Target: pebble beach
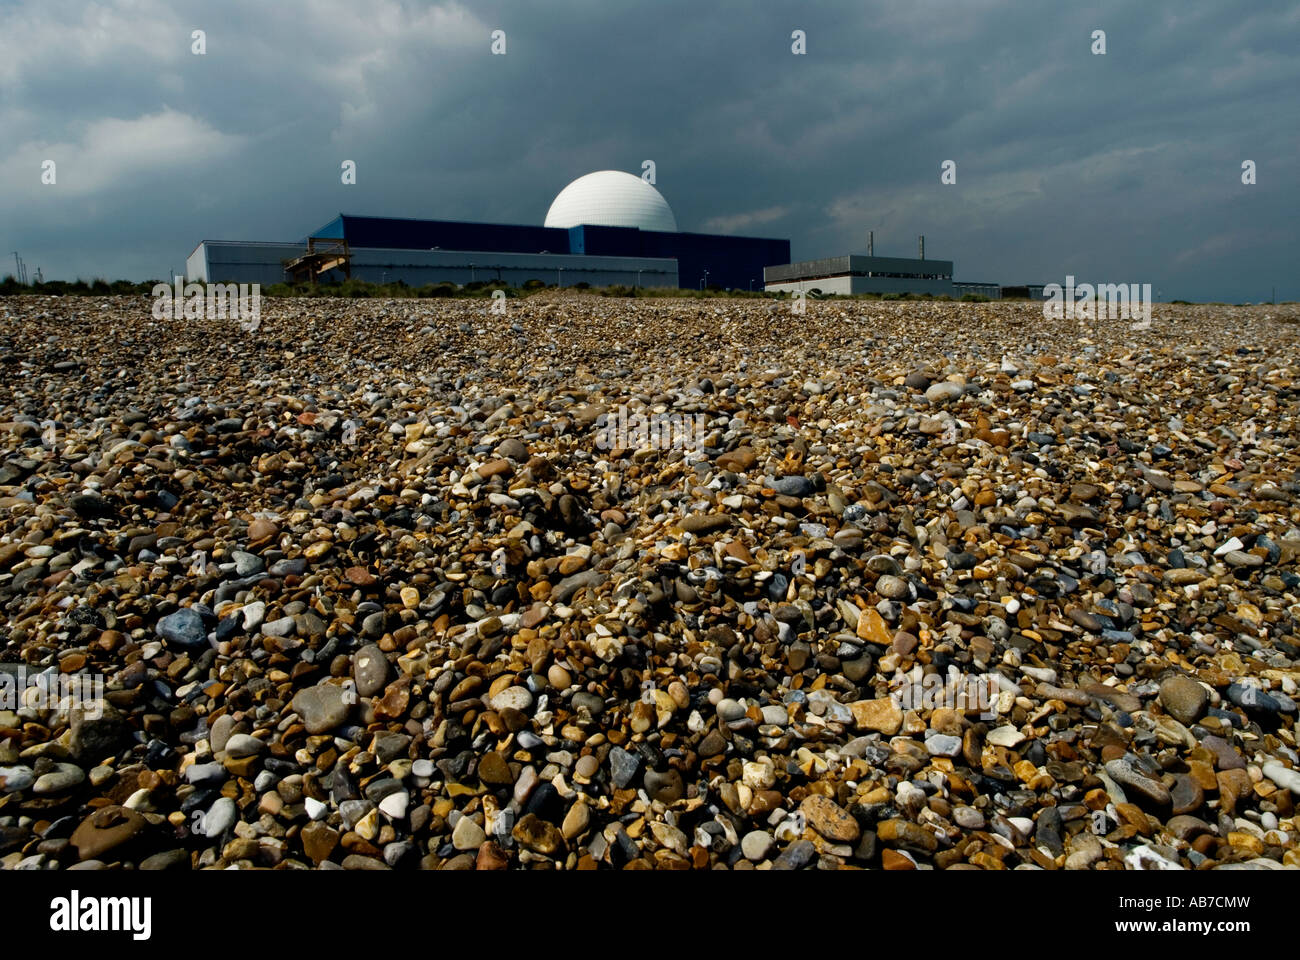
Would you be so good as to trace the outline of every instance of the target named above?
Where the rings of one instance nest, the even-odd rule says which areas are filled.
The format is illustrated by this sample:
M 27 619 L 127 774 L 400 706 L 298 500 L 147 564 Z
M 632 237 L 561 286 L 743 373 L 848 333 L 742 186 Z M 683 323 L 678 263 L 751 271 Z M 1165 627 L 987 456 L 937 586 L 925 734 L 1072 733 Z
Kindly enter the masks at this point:
M 1156 305 L 1150 330 L 1119 320 L 1048 320 L 1036 302 L 822 301 L 626 299 L 550 291 L 508 302 L 500 315 L 487 300 L 263 299 L 258 322 L 153 320 L 148 297 L 0 298 L 0 681 L 0 868 L 15 870 L 236 869 L 1131 870 L 1300 868 L 1300 715 L 1300 306 Z M 618 445 L 607 424 L 638 419 L 695 428 L 691 443 Z M 103 682 L 96 701 L 60 702 L 19 678 L 53 687 L 77 677 Z

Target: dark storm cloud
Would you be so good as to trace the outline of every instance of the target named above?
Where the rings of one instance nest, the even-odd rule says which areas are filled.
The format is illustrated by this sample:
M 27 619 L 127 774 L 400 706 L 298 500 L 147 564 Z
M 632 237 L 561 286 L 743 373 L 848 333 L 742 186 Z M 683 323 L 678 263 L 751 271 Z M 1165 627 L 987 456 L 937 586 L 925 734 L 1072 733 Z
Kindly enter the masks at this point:
M 929 256 L 956 260 L 957 278 L 1008 283 L 1064 279 L 1150 282 L 1168 297 L 1241 300 L 1300 297 L 1296 274 L 1300 138 L 1300 6 L 1290 2 L 1231 5 L 1205 0 L 1079 6 L 1020 2 L 856 4 L 656 3 L 439 4 L 365 3 L 65 3 L 37 0 L 0 7 L 0 254 L 16 249 L 48 276 L 154 277 L 175 268 L 201 239 L 297 239 L 339 212 L 540 223 L 553 196 L 571 179 L 597 168 L 639 171 L 649 158 L 682 229 L 790 237 L 796 259 L 864 250 L 867 230 L 876 230 L 878 254 L 914 255 L 916 233 L 926 233 Z M 507 55 L 490 55 L 489 33 L 506 30 Z M 339 164 L 357 161 L 358 185 L 339 183 Z M 43 159 L 57 160 L 57 185 L 39 183 Z M 1241 161 L 1258 164 L 1258 185 L 1241 185 Z M 207 55 L 190 54 L 193 29 L 206 30 Z M 940 184 L 940 163 L 957 162 L 957 185 Z M 1094 29 L 1106 30 L 1106 56 L 1089 52 Z M 790 53 L 794 29 L 807 32 L 807 55 Z

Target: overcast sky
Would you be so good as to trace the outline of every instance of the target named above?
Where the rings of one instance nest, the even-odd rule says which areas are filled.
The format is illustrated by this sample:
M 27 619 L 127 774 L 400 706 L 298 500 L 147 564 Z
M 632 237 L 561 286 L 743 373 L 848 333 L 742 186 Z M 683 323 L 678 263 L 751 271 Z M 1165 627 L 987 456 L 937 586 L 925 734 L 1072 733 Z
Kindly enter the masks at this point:
M 917 234 L 925 233 L 927 257 L 954 260 L 956 279 L 995 282 L 1149 282 L 1167 298 L 1230 300 L 1300 299 L 1300 2 L 1155 0 L 1070 4 L 1023 0 L 790 3 L 604 0 L 466 4 L 339 0 L 239 2 L 0 0 L 0 252 L 12 270 L 13 249 L 49 280 L 96 276 L 150 279 L 177 270 L 200 239 L 297 241 L 339 212 L 540 224 L 555 193 L 584 172 L 612 168 L 639 174 L 647 158 L 682 230 L 790 238 L 795 260 L 865 251 L 867 231 L 875 230 L 877 255 L 915 256 Z M 340 183 L 342 161 L 357 162 L 357 184 Z M 506 55 L 492 55 L 490 34 L 505 30 Z M 806 32 L 806 55 L 791 53 L 793 30 Z M 956 162 L 956 185 L 941 184 L 943 161 Z M 206 55 L 191 53 L 195 29 L 206 32 Z M 56 161 L 54 185 L 41 183 L 45 160 Z M 1245 160 L 1256 164 L 1256 184 L 1241 183 Z M 1105 31 L 1106 54 L 1091 53 L 1098 29 Z

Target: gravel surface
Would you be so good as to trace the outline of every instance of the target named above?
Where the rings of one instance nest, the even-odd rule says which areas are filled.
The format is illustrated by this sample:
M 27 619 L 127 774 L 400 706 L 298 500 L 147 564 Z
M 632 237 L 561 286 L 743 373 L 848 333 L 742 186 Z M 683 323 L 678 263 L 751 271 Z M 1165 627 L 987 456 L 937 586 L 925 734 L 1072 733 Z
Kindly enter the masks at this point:
M 503 317 L 481 301 L 264 300 L 257 330 L 222 321 L 151 321 L 148 298 L 0 299 L 0 682 L 0 865 L 6 868 L 649 869 L 1181 869 L 1297 867 L 1297 683 L 1300 679 L 1300 313 L 1295 306 L 1158 306 L 1149 331 L 1118 321 L 1050 321 L 1031 303 L 810 302 L 804 315 L 769 300 L 626 300 L 548 293 L 509 303 Z M 102 696 L 75 703 L 26 688 L 40 674 L 47 686 L 102 680 Z

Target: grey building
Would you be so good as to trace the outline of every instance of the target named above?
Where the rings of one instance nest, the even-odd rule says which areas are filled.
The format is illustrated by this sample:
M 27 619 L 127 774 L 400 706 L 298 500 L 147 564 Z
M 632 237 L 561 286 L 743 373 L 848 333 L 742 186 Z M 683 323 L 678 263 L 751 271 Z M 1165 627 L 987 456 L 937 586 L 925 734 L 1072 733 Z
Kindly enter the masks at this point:
M 816 290 L 826 294 L 910 293 L 940 296 L 953 294 L 953 261 L 849 255 L 768 267 L 764 269 L 764 286 L 766 291 L 787 292 Z
M 984 296 L 990 299 L 1002 299 L 1002 288 L 997 283 L 992 283 L 961 281 L 953 281 L 953 297 L 959 297 L 969 294 Z

